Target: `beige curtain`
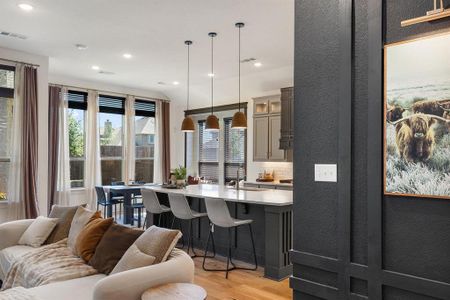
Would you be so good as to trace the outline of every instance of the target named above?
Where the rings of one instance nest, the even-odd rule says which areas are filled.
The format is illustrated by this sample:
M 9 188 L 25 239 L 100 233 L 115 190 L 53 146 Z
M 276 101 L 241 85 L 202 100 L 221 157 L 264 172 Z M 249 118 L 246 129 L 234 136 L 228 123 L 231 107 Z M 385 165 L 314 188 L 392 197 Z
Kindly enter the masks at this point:
M 170 175 L 170 107 L 169 102 L 161 101 L 156 101 L 156 128 L 155 149 L 154 172 L 154 183 L 163 183 L 168 182 Z
M 86 165 L 85 170 L 86 178 L 85 182 L 86 192 L 86 199 L 91 209 L 96 209 L 96 202 L 95 185 L 101 185 L 101 177 L 99 132 L 98 125 L 98 93 L 89 89 L 88 94 L 87 126 L 86 131 Z
M 24 65 L 18 64 L 15 71 L 15 89 L 12 127 L 11 152 L 11 156 L 8 180 L 8 220 L 16 220 L 25 218 L 25 203 L 23 200 L 23 182 L 24 180 L 22 164 L 23 164 L 22 157 L 22 140 L 23 132 L 22 128 L 23 124 L 23 91 Z
M 61 88 L 56 86 L 49 86 L 49 98 L 48 121 L 48 170 L 49 174 L 48 185 L 48 214 L 50 211 L 52 206 L 56 203 L 57 181 L 57 169 L 58 155 L 59 133 L 59 108 L 61 93 Z
M 23 133 L 22 142 L 23 150 L 22 154 L 23 166 L 22 164 L 24 180 L 23 185 L 24 189 L 23 198 L 25 202 L 25 214 L 26 218 L 36 218 L 39 214 L 37 202 L 37 189 L 36 185 L 37 165 L 38 130 L 38 119 L 37 78 L 37 69 L 31 66 L 24 66 L 24 73 L 23 98 Z
M 126 138 L 125 143 L 125 172 L 124 177 L 127 184 L 131 181 L 135 181 L 135 119 L 135 110 L 134 105 L 135 101 L 135 97 L 128 95 L 125 104 L 125 134 Z

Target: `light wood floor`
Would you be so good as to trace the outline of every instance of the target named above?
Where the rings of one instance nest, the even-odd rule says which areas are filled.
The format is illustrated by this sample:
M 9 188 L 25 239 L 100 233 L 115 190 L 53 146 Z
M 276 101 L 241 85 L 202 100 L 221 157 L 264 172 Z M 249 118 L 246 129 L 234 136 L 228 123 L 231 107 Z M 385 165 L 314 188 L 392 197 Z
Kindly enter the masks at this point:
M 202 258 L 194 258 L 195 266 L 195 283 L 203 287 L 207 292 L 208 295 L 207 300 L 223 300 L 227 299 L 238 300 L 281 300 L 292 299 L 292 291 L 289 287 L 288 278 L 280 282 L 267 279 L 263 277 L 263 269 L 259 268 L 257 271 L 235 270 L 229 273 L 228 279 L 225 279 L 225 272 L 210 272 L 202 270 Z M 207 266 L 214 268 L 222 268 L 226 267 L 226 263 L 215 259 L 207 259 Z M 238 261 L 236 265 L 240 265 Z

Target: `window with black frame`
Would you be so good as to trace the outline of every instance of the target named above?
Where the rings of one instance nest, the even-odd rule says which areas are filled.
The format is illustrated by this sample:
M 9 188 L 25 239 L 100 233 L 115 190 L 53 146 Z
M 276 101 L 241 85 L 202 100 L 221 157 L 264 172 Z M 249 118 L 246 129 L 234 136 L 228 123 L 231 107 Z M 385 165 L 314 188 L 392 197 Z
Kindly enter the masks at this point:
M 134 104 L 135 110 L 135 181 L 148 183 L 154 181 L 154 164 L 155 142 L 155 121 L 156 105 L 154 101 L 136 99 Z
M 69 90 L 66 96 L 68 101 L 67 122 L 68 127 L 69 147 L 70 171 L 70 178 L 71 188 L 80 188 L 84 187 L 85 173 L 86 147 L 85 138 L 85 125 L 87 106 L 87 99 L 88 95 L 87 92 Z
M 246 130 L 238 129 L 231 129 L 232 118 L 225 118 L 224 121 L 224 179 L 225 183 L 226 183 L 232 180 L 236 180 L 239 172 L 239 179 L 245 179 L 246 173 Z
M 98 118 L 100 142 L 101 173 L 102 183 L 104 185 L 109 185 L 114 182 L 118 182 L 123 181 L 124 151 L 123 143 L 124 137 L 124 131 L 125 99 L 124 97 L 120 97 L 105 95 L 99 95 L 99 109 Z
M 11 158 L 13 117 L 15 74 L 15 68 L 11 66 L 0 65 L 0 142 L 0 201 L 7 201 L 7 193 L 8 181 Z
M 205 130 L 205 121 L 199 121 L 199 162 L 199 176 L 204 178 L 206 180 L 216 183 L 219 181 L 219 131 L 209 131 Z

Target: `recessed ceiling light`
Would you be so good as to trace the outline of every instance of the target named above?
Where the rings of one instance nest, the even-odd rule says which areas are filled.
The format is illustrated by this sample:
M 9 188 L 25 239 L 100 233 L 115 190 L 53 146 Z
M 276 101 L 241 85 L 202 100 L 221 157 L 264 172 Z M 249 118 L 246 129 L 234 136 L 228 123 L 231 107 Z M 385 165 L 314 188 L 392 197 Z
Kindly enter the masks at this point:
M 124 55 L 123 53 L 123 57 L 127 59 L 131 59 L 132 57 L 132 55 L 128 53 L 125 53 Z
M 86 50 L 88 47 L 86 45 L 82 44 L 75 44 L 75 47 L 79 50 Z
M 209 78 L 210 77 L 214 77 L 216 75 L 213 73 L 208 73 Z
M 31 4 L 24 3 L 22 3 L 18 5 L 18 7 L 25 11 L 29 11 L 33 10 L 33 6 L 29 5 Z
M 98 70 L 101 68 L 99 66 L 95 65 L 94 64 L 91 68 L 94 70 Z
M 174 80 L 173 85 L 179 85 L 179 82 L 177 81 L 175 81 Z
M 255 62 L 254 65 L 256 67 L 261 67 L 262 65 L 262 63 L 260 62 Z

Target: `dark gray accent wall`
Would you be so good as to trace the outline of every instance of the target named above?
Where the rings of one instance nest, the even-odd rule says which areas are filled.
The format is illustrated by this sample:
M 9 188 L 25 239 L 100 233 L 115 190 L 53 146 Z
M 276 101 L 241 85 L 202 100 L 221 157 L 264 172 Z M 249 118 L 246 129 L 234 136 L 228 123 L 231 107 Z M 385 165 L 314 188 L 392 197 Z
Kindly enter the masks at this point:
M 295 74 L 295 108 L 294 173 L 296 184 L 294 188 L 294 240 L 291 254 L 294 270 L 290 283 L 294 291 L 294 299 L 450 299 L 450 200 L 383 196 L 382 128 L 383 90 L 383 44 L 391 43 L 450 31 L 450 18 L 403 28 L 399 25 L 402 20 L 422 15 L 432 8 L 432 0 L 324 0 L 304 1 L 297 0 L 295 18 L 296 23 Z M 314 182 L 314 163 L 338 163 L 338 183 Z M 445 6 L 450 7 L 450 0 L 444 0 Z

